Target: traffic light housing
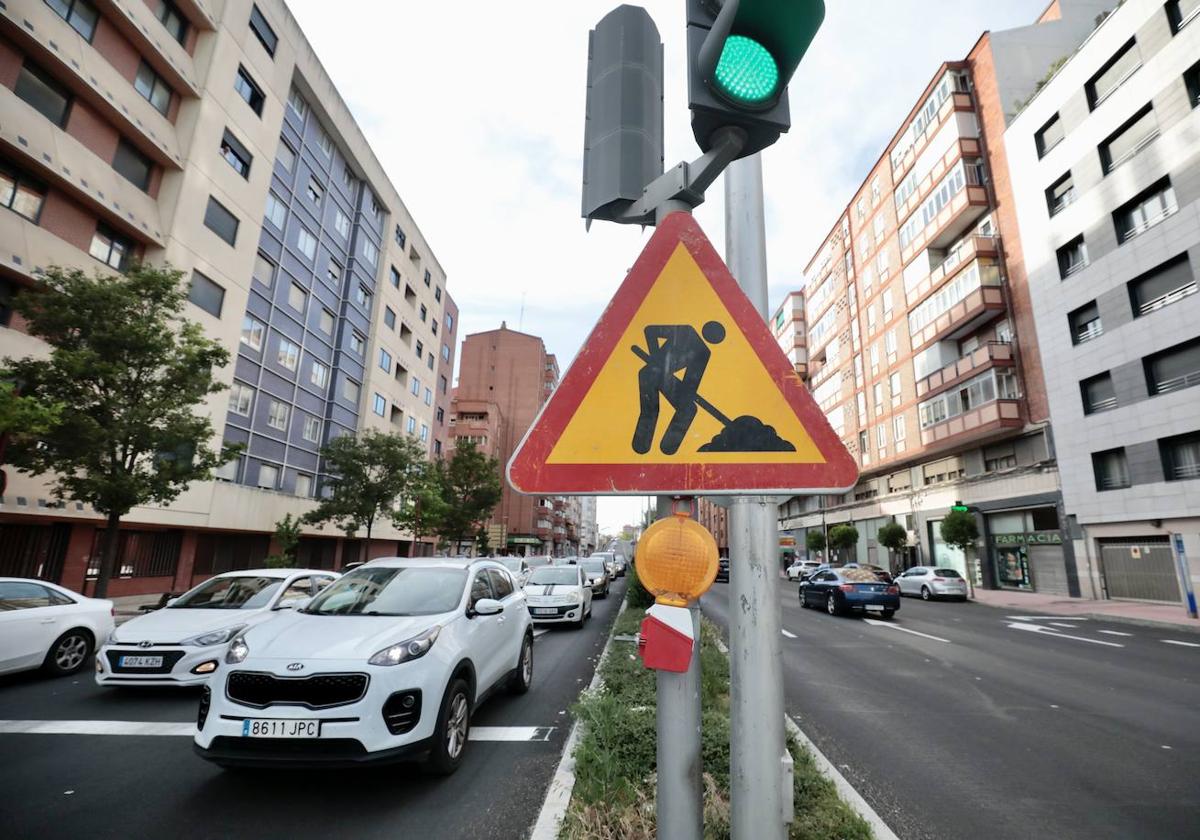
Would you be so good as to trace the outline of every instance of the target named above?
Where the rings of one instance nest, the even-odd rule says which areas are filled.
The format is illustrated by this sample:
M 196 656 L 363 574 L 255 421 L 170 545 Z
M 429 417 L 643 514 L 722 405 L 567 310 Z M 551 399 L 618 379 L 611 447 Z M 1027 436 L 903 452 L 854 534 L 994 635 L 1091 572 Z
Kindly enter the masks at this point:
M 750 155 L 774 143 L 791 125 L 786 87 L 824 19 L 824 0 L 688 0 L 687 30 L 689 102 L 695 139 L 705 153 L 713 147 L 715 131 L 724 127 L 741 128 L 748 138 L 738 157 Z

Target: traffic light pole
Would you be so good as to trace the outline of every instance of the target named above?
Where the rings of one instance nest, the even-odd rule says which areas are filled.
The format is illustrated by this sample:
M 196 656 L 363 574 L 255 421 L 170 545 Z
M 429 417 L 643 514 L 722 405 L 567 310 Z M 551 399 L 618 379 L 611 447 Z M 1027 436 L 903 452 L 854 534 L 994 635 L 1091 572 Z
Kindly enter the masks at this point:
M 784 840 L 786 823 L 792 820 L 791 779 L 783 770 L 791 765 L 784 741 L 781 618 L 778 596 L 778 563 L 775 554 L 778 506 L 769 496 L 735 496 L 729 507 L 730 574 L 731 746 L 731 835 L 734 840 Z M 725 172 L 726 260 L 730 270 L 756 310 L 766 321 L 768 300 L 761 155 L 757 153 L 734 161 Z

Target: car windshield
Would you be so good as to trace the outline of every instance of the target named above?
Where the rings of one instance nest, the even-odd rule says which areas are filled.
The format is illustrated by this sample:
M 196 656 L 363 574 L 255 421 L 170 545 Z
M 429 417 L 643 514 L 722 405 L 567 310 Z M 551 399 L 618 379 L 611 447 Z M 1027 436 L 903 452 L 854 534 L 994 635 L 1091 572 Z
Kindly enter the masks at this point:
M 466 569 L 438 567 L 362 567 L 340 578 L 316 596 L 303 613 L 329 615 L 415 616 L 438 614 L 454 610 L 461 600 L 467 575 Z
M 501 561 L 505 566 L 508 569 L 513 572 L 522 572 L 522 563 L 521 559 L 502 559 Z
M 544 567 L 534 571 L 528 582 L 530 586 L 543 585 L 577 585 L 579 581 L 578 569 L 569 567 Z
M 170 608 L 175 609 L 258 609 L 266 606 L 280 587 L 283 581 L 277 578 L 244 576 L 218 577 L 210 579 L 178 599 Z
M 603 573 L 605 570 L 604 564 L 602 560 L 589 558 L 589 559 L 582 561 L 580 565 L 589 573 Z
M 959 578 L 960 576 L 956 570 L 952 569 L 935 569 L 934 571 L 936 575 L 949 578 Z

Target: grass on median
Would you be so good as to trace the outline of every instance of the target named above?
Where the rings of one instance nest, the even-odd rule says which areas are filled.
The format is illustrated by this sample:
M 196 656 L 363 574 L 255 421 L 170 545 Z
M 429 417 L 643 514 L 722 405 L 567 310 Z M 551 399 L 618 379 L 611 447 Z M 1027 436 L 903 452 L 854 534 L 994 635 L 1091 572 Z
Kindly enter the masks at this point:
M 586 692 L 573 709 L 582 726 L 582 736 L 576 751 L 576 783 L 560 837 L 570 840 L 651 840 L 655 839 L 654 778 L 656 755 L 655 673 L 644 668 L 631 642 L 615 642 L 601 669 L 602 685 L 596 692 Z M 720 840 L 729 837 L 729 663 L 717 647 L 717 628 L 704 620 L 701 647 L 702 743 L 705 837 Z M 869 840 L 871 833 L 866 823 L 840 800 L 832 783 L 820 775 L 807 750 L 788 739 L 795 764 L 795 818 L 790 828 L 790 840 Z M 617 635 L 637 633 L 648 599 L 634 575 L 627 594 L 630 604 L 613 629 Z

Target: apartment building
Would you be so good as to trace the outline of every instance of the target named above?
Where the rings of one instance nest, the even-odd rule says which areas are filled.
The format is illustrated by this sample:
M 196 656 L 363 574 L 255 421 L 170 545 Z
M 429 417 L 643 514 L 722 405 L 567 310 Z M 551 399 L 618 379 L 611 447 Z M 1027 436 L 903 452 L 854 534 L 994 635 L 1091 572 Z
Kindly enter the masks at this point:
M 597 498 L 593 496 L 580 497 L 579 552 L 583 555 L 599 550 L 597 520 Z
M 446 275 L 283 0 L 93 2 L 89 0 L 11 0 L 0 6 L 0 285 L 3 302 L 49 265 L 118 272 L 135 259 L 177 267 L 188 277 L 189 318 L 232 351 L 235 361 L 217 374 L 229 388 L 206 404 L 220 440 L 245 446 L 244 455 L 222 468 L 217 481 L 195 483 L 171 506 L 135 508 L 124 521 L 114 595 L 184 589 L 208 574 L 260 564 L 270 551 L 273 525 L 286 514 L 302 515 L 326 489 L 320 446 L 337 436 L 372 429 L 412 434 L 433 454 L 445 437 L 434 407 L 448 404 L 456 312 L 446 293 Z M 0 574 L 38 575 L 81 590 L 96 569 L 100 518 L 82 503 L 54 504 L 43 481 L 16 474 L 0 503 Z M 331 529 L 307 529 L 299 551 L 301 564 L 335 569 L 360 546 Z M 0 355 L 19 357 L 46 351 L 0 303 Z M 430 551 L 432 546 L 379 522 L 371 555 Z
M 805 327 L 805 313 L 804 292 L 801 290 L 788 293 L 770 321 L 771 330 L 781 349 L 792 364 L 798 376 L 803 380 L 807 378 L 808 366 L 807 342 Z
M 719 556 L 729 557 L 728 514 L 728 509 L 702 497 L 698 497 L 696 503 L 697 521 L 712 534 L 717 545 Z
M 503 321 L 499 329 L 468 335 L 462 345 L 459 377 L 453 401 L 453 438 L 471 437 L 484 451 L 498 459 L 503 469 L 538 413 L 559 382 L 559 370 L 556 357 L 547 351 L 542 338 L 512 330 Z M 549 554 L 557 556 L 577 554 L 581 549 L 581 508 L 579 498 L 527 496 L 517 493 L 505 480 L 502 499 L 493 516 L 488 533 L 504 534 L 504 546 L 494 546 L 518 554 Z
M 1180 602 L 1182 598 L 1170 536 L 1179 533 L 1191 557 L 1200 556 L 1200 389 L 1200 295 L 1196 295 L 1200 239 L 1200 0 L 1125 0 L 1055 74 L 1006 131 L 1005 140 L 1039 342 L 1047 360 L 1045 379 L 1063 493 L 1086 595 Z M 1200 566 L 1192 565 L 1193 580 L 1200 587 Z
M 888 564 L 888 554 L 874 539 L 880 525 L 896 520 L 909 531 L 909 547 L 898 559 L 902 565 L 929 563 L 956 567 L 985 587 L 1011 587 L 1078 596 L 1080 588 L 1058 482 L 1042 368 L 1003 141 L 1005 127 L 1054 65 L 1083 42 L 1116 2 L 1055 0 L 1034 23 L 1016 29 L 984 33 L 965 57 L 941 65 L 805 269 L 808 387 L 861 466 L 860 484 L 845 496 L 796 498 L 781 507 L 781 529 L 803 547 L 807 531 L 850 522 L 859 529 L 858 560 Z M 982 539 L 969 570 L 963 554 L 943 543 L 938 526 L 952 506 L 965 505 L 976 515 Z M 1021 563 L 1012 562 L 1013 546 L 1020 546 Z

